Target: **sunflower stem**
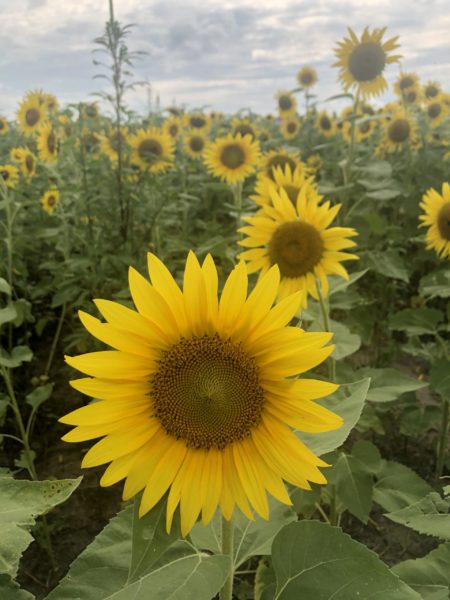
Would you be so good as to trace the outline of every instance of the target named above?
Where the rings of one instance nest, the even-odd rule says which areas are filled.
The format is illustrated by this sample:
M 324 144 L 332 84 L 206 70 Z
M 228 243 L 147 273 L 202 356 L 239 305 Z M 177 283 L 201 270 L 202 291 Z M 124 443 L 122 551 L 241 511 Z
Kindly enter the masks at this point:
M 355 134 L 356 130 L 355 123 L 357 113 L 359 105 L 360 95 L 359 87 L 356 93 L 353 107 L 352 116 L 350 135 L 350 143 L 348 153 L 347 160 L 344 167 L 343 173 L 344 181 L 344 185 L 346 185 L 350 182 L 351 178 L 351 170 L 354 156 L 355 142 Z
M 317 285 L 319 301 L 320 308 L 324 327 L 324 331 L 331 332 L 329 316 L 329 304 L 325 300 L 323 296 L 321 288 L 320 281 L 317 280 Z M 336 379 L 336 363 L 334 358 L 329 357 L 328 364 L 328 369 L 329 379 L 334 382 Z
M 437 449 L 436 477 L 438 480 L 442 475 L 445 459 L 445 452 L 447 445 L 447 438 L 449 423 L 449 400 L 442 398 L 442 403 L 443 403 L 440 427 L 439 437 Z
M 230 566 L 229 575 L 220 593 L 220 600 L 232 600 L 234 572 L 234 526 L 233 519 L 227 520 L 222 516 L 222 553 L 230 558 Z
M 236 221 L 237 219 L 237 226 L 239 227 L 241 223 L 242 209 L 242 182 L 237 182 L 232 188 L 232 189 L 237 216 Z

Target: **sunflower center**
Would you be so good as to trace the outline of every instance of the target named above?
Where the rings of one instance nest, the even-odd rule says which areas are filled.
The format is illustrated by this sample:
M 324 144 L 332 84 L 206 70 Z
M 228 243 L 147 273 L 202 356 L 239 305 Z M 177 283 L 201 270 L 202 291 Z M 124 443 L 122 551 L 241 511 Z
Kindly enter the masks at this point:
M 185 441 L 188 447 L 207 450 L 213 448 L 222 449 L 236 441 L 241 440 L 248 436 L 253 428 L 260 423 L 264 404 L 264 392 L 260 385 L 258 368 L 253 358 L 247 355 L 240 344 L 234 343 L 230 340 L 222 340 L 217 334 L 212 336 L 206 335 L 199 337 L 184 338 L 164 352 L 159 364 L 158 370 L 151 380 L 151 396 L 153 400 L 155 414 L 168 434 Z
M 402 90 L 404 90 L 414 85 L 414 82 L 412 78 L 407 76 L 403 78 L 402 78 L 399 83 L 399 88 Z
M 326 116 L 322 116 L 320 120 L 320 127 L 324 130 L 330 130 L 331 128 L 331 123 L 330 119 Z
M 230 169 L 236 169 L 245 163 L 245 154 L 243 150 L 239 144 L 227 144 L 223 149 L 220 157 L 221 163 L 225 166 Z
M 56 201 L 55 197 L 53 195 L 49 195 L 51 196 L 48 196 L 47 201 L 48 206 L 53 207 L 55 205 Z
M 4 181 L 8 181 L 10 177 L 10 175 L 9 171 L 5 170 L 1 170 L 3 171 L 0 171 L 0 175 L 3 179 Z
M 171 136 L 171 137 L 175 137 L 178 135 L 179 129 L 177 124 L 171 124 L 168 131 Z
M 240 124 L 236 126 L 234 130 L 234 134 L 241 134 L 242 136 L 249 135 L 254 139 L 255 135 L 253 128 L 250 125 L 246 124 Z
M 53 131 L 51 131 L 48 136 L 47 141 L 47 147 L 50 154 L 54 154 L 56 149 L 56 141 L 55 136 Z
M 388 130 L 388 136 L 391 141 L 397 143 L 401 143 L 405 141 L 409 138 L 410 132 L 410 125 L 407 119 L 400 118 L 395 120 L 389 125 Z
M 378 43 L 372 42 L 364 42 L 356 46 L 351 53 L 348 59 L 348 67 L 355 80 L 359 82 L 364 82 L 371 81 L 381 74 L 385 66 L 386 55 L 383 49 Z
M 436 86 L 432 85 L 429 85 L 425 90 L 425 96 L 428 98 L 433 98 L 437 96 L 439 92 L 439 90 Z
M 319 233 L 316 228 L 309 224 L 297 221 L 282 224 L 274 233 L 270 242 L 268 250 L 272 266 L 277 263 L 282 277 L 287 277 L 294 278 L 302 276 L 312 271 L 314 267 L 319 263 L 323 255 L 324 247 L 323 241 Z
M 281 96 L 278 101 L 279 107 L 281 110 L 286 111 L 291 109 L 292 107 L 292 101 L 290 97 L 288 96 Z
M 305 85 L 307 85 L 311 83 L 313 79 L 312 75 L 310 72 L 306 72 L 301 75 L 301 82 Z
M 292 134 L 295 133 L 295 132 L 297 128 L 296 123 L 292 122 L 289 122 L 287 125 L 287 129 L 288 133 Z
M 25 116 L 25 120 L 27 124 L 28 125 L 32 127 L 32 126 L 36 125 L 40 118 L 40 113 L 38 109 L 34 108 L 31 108 L 26 111 Z
M 446 202 L 441 208 L 438 214 L 437 219 L 437 226 L 441 236 L 450 242 L 450 202 Z
M 150 163 L 154 161 L 156 157 L 160 157 L 163 153 L 163 149 L 161 145 L 157 140 L 151 139 L 145 139 L 139 144 L 137 152 L 140 158 L 145 162 Z
M 266 172 L 267 176 L 274 181 L 275 181 L 273 174 L 273 169 L 279 167 L 281 167 L 283 171 L 288 164 L 292 172 L 294 171 L 297 165 L 296 161 L 289 156 L 281 155 L 275 155 L 270 158 L 267 163 Z
M 417 99 L 417 92 L 414 90 L 412 90 L 405 94 L 404 98 L 407 103 L 414 103 Z
M 195 152 L 200 152 L 203 150 L 204 146 L 204 139 L 199 136 L 195 136 L 189 139 L 189 146 L 192 151 Z
M 194 128 L 202 128 L 205 126 L 206 122 L 204 118 L 200 117 L 191 117 L 190 120 L 190 125 Z
M 441 104 L 437 103 L 433 103 L 429 105 L 427 112 L 429 117 L 433 119 L 433 118 L 437 118 L 440 114 L 442 110 Z

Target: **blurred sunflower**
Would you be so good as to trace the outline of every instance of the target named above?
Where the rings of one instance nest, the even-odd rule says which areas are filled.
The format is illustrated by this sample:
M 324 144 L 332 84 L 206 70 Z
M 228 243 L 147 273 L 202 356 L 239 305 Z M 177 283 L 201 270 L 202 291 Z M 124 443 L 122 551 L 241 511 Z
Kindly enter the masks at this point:
M 20 131 L 25 134 L 32 134 L 39 130 L 41 126 L 45 124 L 48 118 L 45 110 L 45 106 L 34 95 L 30 95 L 21 102 L 17 114 L 17 118 Z
M 416 137 L 416 125 L 414 120 L 406 111 L 402 109 L 391 115 L 390 119 L 384 123 L 384 133 L 383 140 L 386 152 L 395 152 L 404 148 L 415 141 Z
M 207 141 L 206 137 L 200 134 L 195 133 L 191 133 L 186 135 L 183 139 L 184 144 L 183 147 L 184 151 L 190 156 L 195 159 L 202 158 L 204 151 L 206 147 Z
M 100 481 L 104 487 L 125 479 L 123 497 L 126 501 L 143 490 L 138 514 L 143 517 L 168 491 L 166 527 L 170 532 L 174 514 L 179 505 L 182 536 L 188 535 L 200 515 L 204 524 L 209 523 L 219 506 L 225 519 L 230 520 L 237 505 L 247 518 L 254 519 L 252 509 L 265 519 L 269 518 L 268 492 L 283 504 L 292 505 L 283 480 L 305 489 L 310 489 L 309 482 L 326 483 L 318 467 L 327 466 L 301 442 L 291 428 L 314 433 L 339 428 L 343 422 L 341 418 L 313 401 L 334 391 L 337 385 L 308 378 L 291 378 L 321 364 L 333 350 L 330 333 L 310 333 L 288 325 L 298 309 L 301 295 L 297 294 L 272 308 L 278 290 L 279 272 L 276 267 L 270 270 L 247 298 L 247 272 L 242 262 L 230 273 L 219 300 L 217 271 L 210 254 L 200 266 L 192 251 L 187 257 L 182 291 L 163 263 L 153 255 L 147 256 L 151 283 L 131 267 L 129 273 L 130 290 L 138 312 L 114 302 L 97 299 L 96 304 L 107 323 L 80 311 L 80 319 L 90 333 L 115 349 L 66 358 L 68 364 L 89 376 L 71 382 L 74 388 L 99 400 L 60 418 L 63 423 L 76 426 L 62 438 L 70 443 L 100 438 L 86 454 L 82 462 L 84 468 L 110 463 Z
M 337 128 L 336 124 L 327 112 L 328 111 L 321 111 L 317 116 L 315 122 L 315 127 L 320 133 L 326 137 L 331 137 L 337 134 Z
M 122 156 L 127 153 L 129 146 L 129 131 L 127 127 L 122 127 L 118 130 L 116 129 L 112 129 L 101 137 L 101 152 L 107 156 L 111 162 L 116 162 L 118 159 L 119 146 L 120 147 Z
M 133 151 L 131 159 L 133 163 L 139 165 L 142 170 L 152 173 L 156 173 L 164 171 L 172 166 L 174 158 L 174 144 L 172 138 L 160 129 L 154 127 L 147 129 L 140 129 L 134 135 L 130 137 L 129 143 Z
M 180 136 L 182 129 L 182 121 L 180 117 L 172 116 L 167 119 L 163 122 L 162 128 L 163 132 L 170 136 L 174 141 Z
M 59 195 L 60 197 L 59 191 L 55 189 L 51 189 L 44 193 L 40 201 L 43 209 L 46 213 L 50 215 L 54 212 L 57 207 L 59 203 Z
M 58 130 L 61 131 L 65 138 L 69 138 L 73 135 L 74 131 L 74 126 L 73 122 L 71 118 L 68 114 L 59 114 L 57 120 L 59 125 Z
M 37 164 L 37 160 L 35 156 L 28 148 L 24 148 L 20 162 L 20 169 L 23 174 L 27 179 L 31 179 L 35 176 L 36 172 Z
M 317 284 L 319 280 L 323 295 L 327 297 L 329 288 L 327 275 L 336 274 L 348 280 L 349 275 L 341 263 L 345 260 L 356 260 L 358 256 L 342 251 L 357 245 L 349 238 L 358 234 L 353 228 L 329 227 L 341 207 L 340 204 L 330 207 L 329 201 L 319 205 L 315 197 L 307 194 L 305 185 L 300 191 L 295 207 L 284 189 L 271 191 L 271 206 L 267 205 L 257 216 L 244 219 L 249 225 L 242 227 L 239 231 L 247 235 L 239 244 L 250 249 L 241 253 L 238 257 L 246 261 L 249 273 L 259 272 L 261 278 L 274 265 L 279 265 L 281 280 L 277 298 L 281 300 L 298 291 L 303 291 L 302 307 L 307 307 L 307 296 L 311 295 L 315 300 L 319 299 Z
M 97 133 L 87 128 L 83 128 L 80 139 L 78 141 L 79 145 L 82 149 L 85 154 L 89 155 L 90 158 L 95 160 L 100 157 L 101 141 L 101 136 Z
M 400 55 L 389 56 L 389 52 L 398 48 L 398 36 L 390 39 L 385 42 L 381 41 L 387 28 L 374 29 L 371 34 L 366 26 L 360 38 L 348 27 L 349 37 L 339 42 L 335 51 L 338 60 L 333 66 L 340 68 L 339 78 L 346 91 L 355 85 L 363 97 L 381 94 L 387 87 L 387 83 L 383 75 L 386 65 L 399 61 Z
M 45 94 L 43 104 L 46 110 L 51 113 L 55 112 L 58 110 L 59 104 L 57 98 L 52 94 Z
M 0 117 L 0 135 L 6 135 L 9 130 L 9 126 L 8 122 L 5 117 L 1 116 Z
M 189 114 L 185 114 L 184 121 L 186 127 L 193 130 L 198 133 L 207 134 L 211 128 L 212 124 L 211 118 L 201 113 L 193 113 Z
M 307 89 L 313 86 L 318 80 L 317 73 L 315 69 L 309 66 L 305 66 L 299 70 L 296 77 L 299 84 L 302 88 Z
M 98 106 L 96 102 L 92 103 L 81 103 L 80 107 L 81 107 L 82 116 L 87 119 L 89 120 L 93 120 L 98 118 L 100 114 L 100 111 Z
M 421 103 L 423 99 L 423 94 L 421 89 L 419 85 L 417 85 L 404 90 L 403 95 L 403 100 L 405 104 L 413 105 L 417 105 Z
M 311 174 L 317 174 L 321 169 L 323 165 L 323 163 L 322 159 L 320 155 L 316 153 L 309 156 L 306 161 L 306 165 L 308 170 Z
M 309 177 L 306 166 L 303 162 L 299 162 L 293 170 L 289 165 L 274 167 L 272 171 L 273 175 L 273 179 L 267 177 L 263 175 L 258 176 L 255 187 L 255 194 L 249 197 L 257 204 L 263 207 L 271 204 L 271 190 L 275 189 L 279 193 L 282 187 L 293 204 L 296 205 L 301 190 L 308 198 L 312 195 L 318 204 L 323 197 L 319 195 L 315 186 L 313 177 Z
M 295 116 L 297 107 L 297 101 L 295 97 L 291 92 L 287 91 L 281 91 L 276 94 L 277 104 L 279 114 L 282 119 L 286 119 Z
M 38 156 L 41 161 L 48 164 L 52 164 L 56 162 L 58 154 L 58 150 L 59 142 L 52 124 L 49 123 L 42 126 L 39 130 L 37 137 Z
M 426 99 L 433 99 L 440 95 L 442 90 L 441 91 L 441 87 L 439 83 L 433 81 L 429 81 L 426 85 L 423 86 L 423 93 Z
M 257 138 L 257 131 L 254 125 L 247 119 L 240 119 L 234 118 L 231 123 L 232 127 L 232 135 L 240 134 L 243 137 L 247 135 L 251 136 L 252 141 Z
M 394 84 L 394 90 L 397 95 L 402 98 L 404 94 L 408 89 L 417 87 L 419 83 L 419 78 L 417 74 L 413 72 L 405 73 L 407 72 L 401 72 Z
M 11 189 L 15 188 L 19 180 L 19 171 L 17 167 L 13 165 L 0 165 L 0 176 L 6 186 Z
M 299 119 L 294 117 L 282 121 L 280 127 L 282 135 L 283 135 L 284 139 L 289 140 L 294 139 L 300 131 L 301 123 Z
M 282 149 L 278 150 L 273 150 L 263 155 L 261 161 L 262 174 L 270 179 L 274 180 L 274 169 L 280 166 L 283 170 L 288 164 L 292 172 L 300 163 L 299 152 L 289 153 Z
M 427 102 L 425 109 L 429 124 L 431 128 L 435 128 L 439 126 L 445 120 L 449 113 L 449 109 L 438 97 Z
M 422 222 L 419 227 L 429 227 L 426 236 L 426 245 L 427 249 L 433 249 L 442 258 L 450 258 L 450 184 L 447 182 L 442 184 L 442 193 L 440 194 L 433 188 L 429 189 L 423 196 L 420 206 L 425 213 L 418 217 Z
M 228 134 L 227 136 L 217 139 L 208 145 L 204 153 L 204 162 L 208 169 L 214 176 L 219 177 L 230 185 L 241 181 L 254 172 L 260 157 L 259 141 L 253 141 L 250 135 L 245 136 Z

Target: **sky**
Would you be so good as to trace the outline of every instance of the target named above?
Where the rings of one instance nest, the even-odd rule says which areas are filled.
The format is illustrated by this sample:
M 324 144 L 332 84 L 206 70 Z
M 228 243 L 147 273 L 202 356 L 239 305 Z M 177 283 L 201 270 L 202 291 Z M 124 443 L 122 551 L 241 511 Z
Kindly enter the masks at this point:
M 315 89 L 319 103 L 340 92 L 333 48 L 346 34 L 347 25 L 352 27 L 358 35 L 367 25 L 371 28 L 387 26 L 385 39 L 399 35 L 402 65 L 388 65 L 385 73 L 389 82 L 394 82 L 400 70 L 417 72 L 422 81 L 437 80 L 445 85 L 450 79 L 450 15 L 448 0 L 230 0 L 114 0 L 115 17 L 122 25 L 134 23 L 127 45 L 130 51 L 146 52 L 134 64 L 135 79 L 146 83 L 129 92 L 126 99 L 131 108 L 142 114 L 155 107 L 158 96 L 162 108 L 175 104 L 191 109 L 219 110 L 230 114 L 244 108 L 263 114 L 274 111 L 276 91 L 293 89 L 296 85 L 295 75 L 302 66 L 312 66 L 318 71 L 319 83 Z M 12 118 L 23 95 L 27 90 L 40 88 L 57 96 L 61 104 L 96 99 L 89 94 L 105 89 L 105 81 L 93 77 L 105 71 L 92 63 L 95 38 L 102 35 L 109 11 L 108 0 L 0 0 L 0 113 Z M 390 100 L 389 93 L 381 100 Z

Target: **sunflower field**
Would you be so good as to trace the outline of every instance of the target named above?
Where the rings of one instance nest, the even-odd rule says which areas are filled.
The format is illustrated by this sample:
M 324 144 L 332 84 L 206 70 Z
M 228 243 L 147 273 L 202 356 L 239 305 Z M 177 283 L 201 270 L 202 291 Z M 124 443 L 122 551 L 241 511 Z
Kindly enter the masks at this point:
M 131 70 L 139 54 L 129 50 L 131 29 L 115 21 L 112 10 L 103 35 L 95 40 L 98 70 L 106 89 L 87 102 L 61 105 L 56 96 L 40 89 L 26 92 L 13 119 L 0 115 L 0 600 L 100 600 L 365 600 L 444 600 L 450 597 L 450 463 L 449 450 L 450 346 L 450 95 L 439 81 L 422 82 L 418 73 L 401 71 L 402 41 L 383 28 L 350 29 L 329 57 L 338 79 L 334 97 L 317 101 L 318 77 L 315 68 L 301 64 L 289 90 L 274 90 L 274 115 L 261 116 L 246 109 L 232 115 L 171 105 L 140 116 L 127 107 L 127 94 L 136 85 Z M 389 90 L 385 75 L 398 68 L 394 90 Z M 381 95 L 388 90 L 396 100 L 383 105 Z

